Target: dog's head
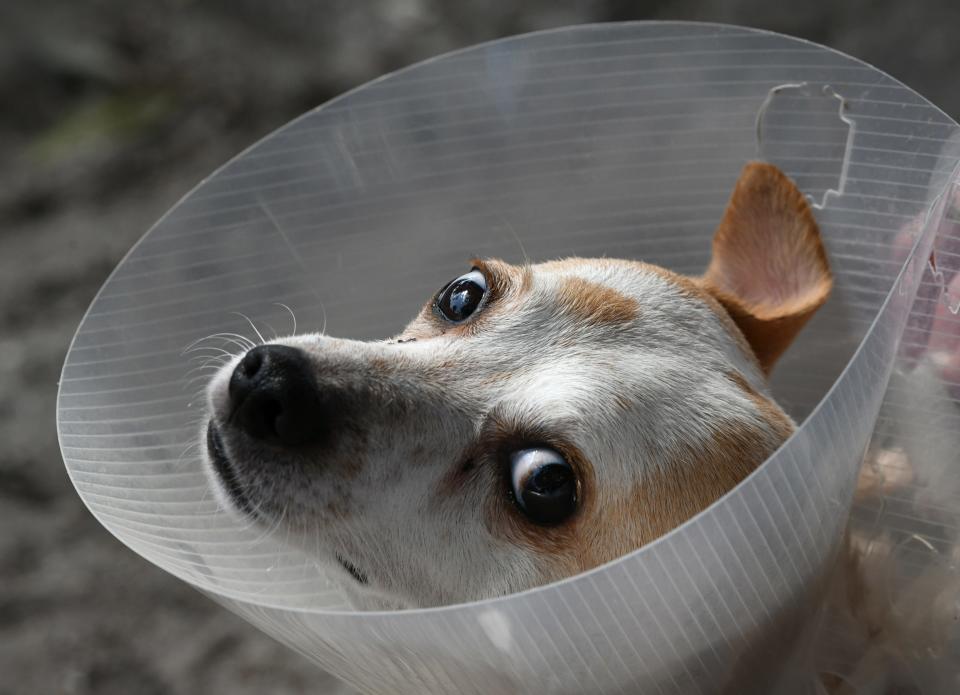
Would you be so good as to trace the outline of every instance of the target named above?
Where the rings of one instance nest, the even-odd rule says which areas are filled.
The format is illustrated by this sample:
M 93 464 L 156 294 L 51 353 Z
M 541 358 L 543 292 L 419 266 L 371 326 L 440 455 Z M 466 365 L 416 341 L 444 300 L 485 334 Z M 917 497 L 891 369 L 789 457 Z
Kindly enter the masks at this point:
M 801 192 L 773 166 L 750 163 L 742 174 L 714 239 L 713 257 L 705 276 L 692 279 L 639 261 L 575 259 L 519 267 L 495 260 L 481 260 L 438 292 L 397 338 L 380 342 L 342 340 L 315 334 L 276 340 L 237 357 L 219 372 L 209 386 L 210 423 L 206 434 L 209 469 L 224 502 L 341 571 L 346 588 L 359 607 L 425 606 L 489 597 L 539 585 L 604 563 L 653 540 L 708 506 L 743 479 L 790 435 L 795 425 L 768 396 L 767 371 L 830 292 L 830 273 L 813 216 Z

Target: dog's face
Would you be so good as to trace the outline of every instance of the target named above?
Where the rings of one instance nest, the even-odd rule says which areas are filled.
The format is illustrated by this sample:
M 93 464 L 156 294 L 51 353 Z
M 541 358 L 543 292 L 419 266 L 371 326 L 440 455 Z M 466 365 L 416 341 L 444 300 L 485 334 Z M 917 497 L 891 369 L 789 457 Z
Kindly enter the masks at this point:
M 746 476 L 790 435 L 794 424 L 769 397 L 764 375 L 830 291 L 830 275 L 816 226 L 804 198 L 788 179 L 770 165 L 751 164 L 745 169 L 716 236 L 711 266 L 702 278 L 689 278 L 633 261 L 573 259 L 519 267 L 493 260 L 479 261 L 439 292 L 397 338 L 377 343 L 342 340 L 315 334 L 281 339 L 237 357 L 219 372 L 209 386 L 208 468 L 225 503 L 337 569 L 355 605 L 365 608 L 428 606 L 494 596 L 533 587 L 605 563 L 660 536 L 712 503 Z

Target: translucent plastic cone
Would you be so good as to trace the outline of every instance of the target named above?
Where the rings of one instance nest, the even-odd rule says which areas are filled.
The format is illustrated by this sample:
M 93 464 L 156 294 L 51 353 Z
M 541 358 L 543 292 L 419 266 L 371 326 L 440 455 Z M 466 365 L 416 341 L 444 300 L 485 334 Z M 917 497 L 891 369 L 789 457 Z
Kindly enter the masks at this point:
M 912 91 L 860 61 L 803 41 L 744 28 L 686 23 L 642 23 L 577 27 L 494 42 L 435 59 L 373 82 L 299 118 L 222 167 L 169 212 L 120 264 L 91 306 L 67 355 L 57 409 L 63 457 L 80 495 L 100 521 L 133 550 L 203 591 L 364 692 L 401 693 L 665 693 L 770 692 L 814 687 L 791 676 L 798 636 L 809 624 L 848 517 L 857 476 L 936 235 L 946 214 L 958 159 L 957 124 Z M 214 332 L 256 337 L 246 316 L 262 331 L 292 332 L 291 309 L 301 331 L 319 330 L 350 339 L 392 335 L 472 255 L 541 260 L 571 255 L 641 258 L 689 274 L 704 270 L 715 225 L 744 162 L 758 157 L 777 163 L 813 197 L 836 279 L 834 295 L 778 366 L 773 383 L 778 399 L 803 425 L 781 449 L 729 495 L 661 540 L 597 570 L 523 594 L 443 608 L 381 613 L 352 613 L 315 563 L 219 509 L 200 469 L 198 446 L 206 369 L 185 349 Z M 212 345 L 235 351 L 228 335 Z

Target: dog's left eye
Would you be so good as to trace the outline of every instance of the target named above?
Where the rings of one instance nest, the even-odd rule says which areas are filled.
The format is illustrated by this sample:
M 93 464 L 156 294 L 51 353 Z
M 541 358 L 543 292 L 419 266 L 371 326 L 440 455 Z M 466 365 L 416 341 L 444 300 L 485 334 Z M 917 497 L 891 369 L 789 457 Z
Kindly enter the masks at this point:
M 559 523 L 571 515 L 576 508 L 577 496 L 577 484 L 573 469 L 561 455 L 552 449 L 537 447 L 517 451 L 510 455 L 510 473 L 513 495 L 518 505 L 531 520 L 539 524 L 550 525 Z
M 452 322 L 463 322 L 478 309 L 487 291 L 487 283 L 483 273 L 475 269 L 454 280 L 442 290 L 436 301 L 436 307 L 443 317 Z

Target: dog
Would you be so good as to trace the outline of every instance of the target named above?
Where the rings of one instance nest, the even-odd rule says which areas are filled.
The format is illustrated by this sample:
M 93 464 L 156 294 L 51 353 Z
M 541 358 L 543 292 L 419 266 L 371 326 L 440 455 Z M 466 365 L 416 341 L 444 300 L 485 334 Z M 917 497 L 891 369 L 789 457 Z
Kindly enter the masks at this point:
M 477 260 L 430 299 L 400 335 L 385 341 L 362 342 L 312 334 L 274 340 L 233 357 L 208 384 L 205 465 L 222 504 L 329 565 L 358 609 L 426 607 L 494 597 L 545 584 L 606 563 L 655 539 L 698 513 L 738 484 L 794 433 L 795 423 L 773 399 L 766 380 L 774 364 L 831 292 L 832 275 L 814 215 L 799 188 L 774 165 L 752 161 L 743 168 L 713 239 L 711 261 L 702 277 L 688 277 L 639 261 L 577 258 L 518 266 L 495 260 Z

